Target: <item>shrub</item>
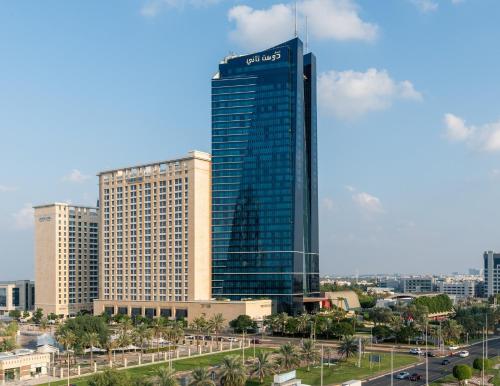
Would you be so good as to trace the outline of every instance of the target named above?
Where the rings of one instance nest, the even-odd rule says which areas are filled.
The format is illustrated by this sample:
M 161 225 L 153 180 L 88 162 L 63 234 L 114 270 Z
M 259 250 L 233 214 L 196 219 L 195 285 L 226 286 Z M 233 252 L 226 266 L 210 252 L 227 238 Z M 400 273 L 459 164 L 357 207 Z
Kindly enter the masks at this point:
M 470 379 L 472 376 L 472 368 L 466 365 L 455 365 L 453 369 L 453 376 L 458 380 L 460 385 L 464 384 L 463 381 Z
M 483 368 L 483 359 L 481 358 L 476 358 L 473 362 L 473 368 L 477 370 L 482 370 Z M 491 360 L 489 359 L 485 359 L 484 362 L 484 369 L 487 370 L 491 368 L 492 366 L 493 365 Z

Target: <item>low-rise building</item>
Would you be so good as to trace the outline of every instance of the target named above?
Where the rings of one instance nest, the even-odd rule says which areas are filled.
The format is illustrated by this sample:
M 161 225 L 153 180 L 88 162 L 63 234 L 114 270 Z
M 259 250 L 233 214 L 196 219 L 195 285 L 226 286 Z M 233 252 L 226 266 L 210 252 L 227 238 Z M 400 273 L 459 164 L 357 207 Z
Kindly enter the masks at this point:
M 247 300 L 234 301 L 224 300 L 204 300 L 159 302 L 151 301 L 114 301 L 98 300 L 94 301 L 94 313 L 97 315 L 104 312 L 113 315 L 119 314 L 131 316 L 155 317 L 160 316 L 172 319 L 184 319 L 190 322 L 195 318 L 203 314 L 208 318 L 216 314 L 222 314 L 226 322 L 226 324 L 240 315 L 247 315 L 257 321 L 263 321 L 264 318 L 272 313 L 272 301 L 267 299 L 258 300 L 251 299 Z
M 402 279 L 403 283 L 403 293 L 428 293 L 434 291 L 435 283 L 435 279 L 432 277 L 407 277 Z
M 477 282 L 470 280 L 457 281 L 449 279 L 445 279 L 436 283 L 436 288 L 437 292 L 446 294 L 450 295 L 454 295 L 458 298 L 475 297 L 477 296 L 476 291 Z
M 19 353 L 0 353 L 0 385 L 4 384 L 9 381 L 24 381 L 48 374 L 50 363 L 50 354 L 33 353 L 29 350 L 20 350 Z
M 21 280 L 17 281 L 6 281 L 0 282 L 0 315 L 8 315 L 10 311 L 18 310 L 19 311 L 30 311 L 34 309 L 35 295 L 35 289 L 34 282 L 29 280 Z

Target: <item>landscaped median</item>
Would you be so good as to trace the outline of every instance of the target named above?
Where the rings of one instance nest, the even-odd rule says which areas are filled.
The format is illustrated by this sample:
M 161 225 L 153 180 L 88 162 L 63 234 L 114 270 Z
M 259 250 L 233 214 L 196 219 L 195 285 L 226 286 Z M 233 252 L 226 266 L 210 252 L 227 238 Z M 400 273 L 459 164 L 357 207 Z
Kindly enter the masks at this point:
M 365 353 L 362 358 L 361 363 L 361 367 L 357 367 L 357 359 L 351 357 L 349 360 L 337 362 L 328 366 L 326 363 L 323 368 L 323 385 L 330 385 L 336 384 L 353 379 L 364 379 L 374 377 L 380 374 L 387 373 L 391 368 L 391 353 L 376 353 L 380 358 L 380 363 L 370 363 L 369 358 L 369 354 Z M 210 367 L 219 365 L 224 357 L 228 355 L 241 355 L 242 350 L 232 350 L 234 351 L 211 354 L 176 360 L 173 363 L 173 367 L 179 372 L 185 372 L 190 371 L 197 367 Z M 128 373 L 132 378 L 144 376 L 153 376 L 157 368 L 163 366 L 168 366 L 168 362 L 163 362 L 154 364 L 134 367 L 121 370 Z M 320 366 L 314 366 L 308 372 L 306 367 L 299 368 L 297 371 L 297 377 L 302 380 L 304 384 L 315 385 L 320 385 Z M 394 353 L 394 370 L 419 362 L 419 358 L 416 356 Z M 87 380 L 89 376 L 78 378 L 73 378 L 70 383 L 80 386 L 88 386 Z M 259 385 L 258 380 L 252 379 L 247 381 L 246 386 L 255 386 Z M 248 359 L 253 357 L 253 349 L 249 348 L 245 350 L 245 355 Z M 50 383 L 51 386 L 65 385 L 68 381 L 63 380 Z M 272 383 L 272 377 L 267 377 L 264 382 L 265 385 Z M 273 351 L 270 349 L 259 349 L 258 347 L 257 351 L 264 350 Z
M 370 364 L 369 358 L 369 354 L 365 353 L 361 361 L 361 367 L 357 367 L 358 362 L 357 358 L 350 358 L 349 360 L 338 362 L 329 366 L 327 364 L 323 366 L 323 385 L 335 385 L 350 380 L 357 379 L 362 380 L 386 373 L 391 370 L 391 353 L 377 353 L 376 355 L 380 356 L 380 365 L 374 363 Z M 304 367 L 297 369 L 297 378 L 302 380 L 303 383 L 309 385 L 320 385 L 321 370 L 319 365 L 308 370 Z M 394 367 L 395 371 L 400 368 L 418 363 L 420 358 L 416 356 L 405 354 L 398 354 L 394 353 Z M 248 380 L 246 386 L 256 386 L 261 385 L 255 380 Z M 272 378 L 268 377 L 263 384 L 267 385 L 272 383 Z

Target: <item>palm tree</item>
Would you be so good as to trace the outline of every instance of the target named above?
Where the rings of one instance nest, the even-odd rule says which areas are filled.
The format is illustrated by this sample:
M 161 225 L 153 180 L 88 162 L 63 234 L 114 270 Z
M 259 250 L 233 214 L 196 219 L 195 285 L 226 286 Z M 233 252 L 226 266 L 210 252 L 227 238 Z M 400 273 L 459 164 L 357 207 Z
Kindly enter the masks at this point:
M 159 345 L 159 340 L 163 334 L 165 329 L 161 319 L 157 318 L 158 319 L 153 319 L 151 323 L 151 328 L 154 336 L 156 340 L 157 349 L 158 353 L 160 348 Z
M 310 321 L 310 316 L 307 314 L 305 313 L 297 317 L 297 331 L 303 335 L 303 337 L 309 325 Z
M 279 331 L 283 334 L 282 335 L 284 334 L 286 330 L 286 326 L 289 318 L 288 314 L 284 312 L 283 312 L 277 315 L 277 323 L 279 327 Z
M 101 345 L 107 352 L 108 362 L 111 362 L 111 358 L 112 352 L 116 347 L 117 349 L 117 341 L 112 338 L 111 334 L 107 334 L 103 340 L 101 341 Z
M 76 343 L 77 339 L 76 335 L 68 328 L 63 325 L 62 325 L 57 329 L 55 337 L 57 341 L 64 347 L 67 352 L 68 368 L 69 370 L 70 362 L 70 350 L 74 345 Z
M 178 386 L 179 384 L 176 377 L 175 376 L 175 372 L 174 370 L 167 367 L 159 367 L 156 371 L 156 377 L 158 381 L 155 385 L 162 386 Z
M 198 334 L 204 333 L 208 328 L 209 323 L 205 316 L 205 314 L 202 314 L 198 317 L 193 319 L 192 323 L 191 324 L 191 328 L 197 333 L 196 342 L 197 340 L 197 344 L 199 347 L 199 343 Z
M 135 328 L 133 335 L 134 337 L 134 342 L 140 346 L 143 353 L 144 348 L 145 342 L 149 342 L 152 336 L 152 333 L 148 326 L 144 324 L 141 324 Z
M 131 336 L 127 333 L 123 333 L 123 332 L 118 336 L 117 343 L 118 347 L 121 348 L 122 354 L 122 362 L 124 365 L 125 361 L 125 349 L 130 345 L 132 341 Z
M 244 366 L 240 357 L 238 356 L 227 356 L 223 358 L 220 369 L 221 373 L 221 377 L 224 381 L 224 386 L 244 386 L 246 381 L 247 377 Z
M 295 346 L 290 343 L 286 343 L 281 346 L 278 351 L 278 356 L 279 362 L 282 368 L 286 370 L 292 369 L 294 367 L 298 366 L 299 362 L 300 362 L 298 356 Z
M 274 365 L 271 360 L 270 354 L 267 352 L 261 351 L 258 352 L 252 369 L 251 374 L 258 377 L 261 384 L 263 383 L 265 377 L 273 373 L 274 371 Z
M 215 333 L 216 337 L 216 341 L 218 339 L 218 335 L 224 326 L 225 319 L 221 313 L 220 313 L 213 315 L 209 322 L 211 326 L 211 328 Z
M 192 380 L 189 384 L 189 386 L 215 386 L 215 384 L 212 380 L 208 368 L 204 367 L 198 367 L 193 370 L 191 374 Z
M 82 339 L 84 344 L 84 347 L 86 347 L 90 349 L 90 362 L 92 366 L 94 362 L 93 359 L 93 349 L 94 347 L 98 347 L 100 346 L 100 342 L 99 335 L 95 332 L 88 332 L 83 335 Z
M 302 342 L 301 353 L 301 357 L 306 361 L 307 365 L 307 371 L 310 371 L 310 367 L 311 363 L 314 363 L 318 358 L 319 357 L 318 350 L 316 349 L 314 341 L 310 340 L 306 340 Z
M 357 353 L 358 349 L 358 347 L 356 341 L 351 337 L 345 337 L 340 344 L 340 345 L 337 350 L 341 357 L 343 357 L 346 359 L 350 358 L 352 356 Z

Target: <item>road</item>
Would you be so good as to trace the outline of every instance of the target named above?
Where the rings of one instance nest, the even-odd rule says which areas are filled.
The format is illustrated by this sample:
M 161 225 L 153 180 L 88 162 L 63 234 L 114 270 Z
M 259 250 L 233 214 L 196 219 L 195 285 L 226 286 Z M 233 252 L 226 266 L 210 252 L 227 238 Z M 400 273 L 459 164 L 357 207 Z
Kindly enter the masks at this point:
M 429 384 L 451 373 L 454 366 L 458 364 L 466 364 L 471 365 L 474 359 L 482 356 L 482 344 L 480 343 L 471 346 L 467 349 L 470 353 L 470 356 L 466 358 L 454 357 L 446 357 L 451 360 L 449 365 L 441 365 L 443 358 L 429 358 Z M 391 385 L 391 375 L 388 375 L 374 380 L 363 382 L 363 385 L 370 386 L 387 386 Z M 497 356 L 500 349 L 500 338 L 490 339 L 488 343 L 488 347 L 489 357 Z M 417 386 L 426 384 L 425 380 L 415 382 L 411 382 L 408 380 L 400 380 L 394 379 L 393 386 L 406 385 L 413 385 Z M 420 373 L 425 378 L 425 364 L 421 364 L 412 367 L 404 371 Z

